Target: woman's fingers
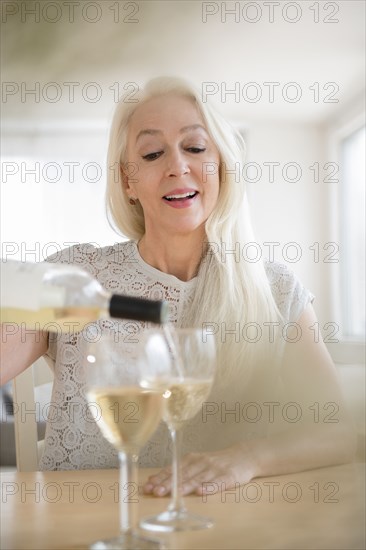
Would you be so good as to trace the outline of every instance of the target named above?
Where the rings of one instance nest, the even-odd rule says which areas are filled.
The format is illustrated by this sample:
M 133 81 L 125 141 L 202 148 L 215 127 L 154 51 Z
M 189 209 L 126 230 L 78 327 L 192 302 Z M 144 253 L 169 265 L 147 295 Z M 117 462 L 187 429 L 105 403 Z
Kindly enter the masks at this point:
M 246 483 L 252 478 L 250 471 L 246 467 L 243 455 L 238 453 L 237 449 L 227 449 L 227 450 L 209 454 L 197 453 L 193 453 L 185 456 L 182 462 L 181 483 L 182 481 L 182 494 L 187 495 L 194 492 L 200 495 L 210 492 L 210 493 L 233 488 L 237 483 L 241 484 Z M 144 487 L 144 492 L 148 494 L 152 494 L 156 496 L 166 496 L 171 492 L 172 482 L 171 468 L 167 468 L 155 475 L 150 477 Z
M 150 494 L 155 493 L 155 489 L 164 485 L 171 477 L 171 468 L 165 468 L 156 474 L 149 477 L 143 488 L 145 494 Z
M 198 474 L 206 466 L 202 460 L 201 455 L 196 454 L 192 454 L 185 457 L 182 462 L 181 470 L 182 490 L 183 494 L 188 494 L 192 491 L 190 482 L 191 478 Z M 153 494 L 156 496 L 165 496 L 171 492 L 172 479 L 171 468 L 162 469 L 158 474 L 149 477 L 147 482 L 143 487 L 145 494 Z

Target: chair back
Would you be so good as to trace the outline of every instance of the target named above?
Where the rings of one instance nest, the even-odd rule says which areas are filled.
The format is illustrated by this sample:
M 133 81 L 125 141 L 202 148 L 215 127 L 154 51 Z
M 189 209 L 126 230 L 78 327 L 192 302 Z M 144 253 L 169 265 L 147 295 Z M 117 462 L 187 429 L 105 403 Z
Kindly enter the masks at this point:
M 36 387 L 44 386 L 50 395 L 53 377 L 53 373 L 43 358 L 41 358 L 19 375 L 13 381 L 13 396 L 15 439 L 16 461 L 18 471 L 37 471 L 40 455 L 43 448 L 43 442 L 38 440 L 38 423 L 42 421 L 42 416 L 43 410 L 42 404 L 35 396 Z

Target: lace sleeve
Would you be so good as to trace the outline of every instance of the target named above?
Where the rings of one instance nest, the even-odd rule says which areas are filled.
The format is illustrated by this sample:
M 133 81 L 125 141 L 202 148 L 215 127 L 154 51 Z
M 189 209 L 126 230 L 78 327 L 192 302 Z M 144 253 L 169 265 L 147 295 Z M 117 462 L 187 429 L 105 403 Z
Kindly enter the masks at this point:
M 313 302 L 315 297 L 308 289 L 304 287 L 292 270 L 285 265 L 274 262 L 266 262 L 265 268 L 272 292 L 278 308 L 283 317 L 285 322 L 297 322 L 308 304 Z

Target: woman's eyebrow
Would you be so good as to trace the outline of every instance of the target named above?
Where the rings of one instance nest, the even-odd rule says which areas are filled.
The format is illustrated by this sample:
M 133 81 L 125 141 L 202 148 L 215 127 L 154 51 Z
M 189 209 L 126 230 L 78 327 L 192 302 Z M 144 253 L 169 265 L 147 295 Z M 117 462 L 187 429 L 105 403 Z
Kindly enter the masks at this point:
M 136 143 L 142 136 L 147 135 L 151 135 L 162 134 L 162 131 L 157 129 L 142 129 L 137 135 L 136 139 Z M 198 129 L 204 130 L 206 134 L 207 132 L 206 128 L 203 125 L 199 124 L 192 124 L 194 125 L 190 125 L 182 127 L 179 131 L 179 133 L 184 133 Z
M 161 134 L 162 132 L 161 130 L 153 129 L 143 129 L 145 130 L 141 130 L 137 135 L 136 139 L 136 143 L 142 136 L 146 135 L 150 135 Z
M 198 129 L 202 129 L 203 130 L 207 133 L 207 132 L 206 128 L 202 125 L 197 123 L 198 124 L 189 125 L 182 128 L 181 128 L 179 132 L 182 133 Z

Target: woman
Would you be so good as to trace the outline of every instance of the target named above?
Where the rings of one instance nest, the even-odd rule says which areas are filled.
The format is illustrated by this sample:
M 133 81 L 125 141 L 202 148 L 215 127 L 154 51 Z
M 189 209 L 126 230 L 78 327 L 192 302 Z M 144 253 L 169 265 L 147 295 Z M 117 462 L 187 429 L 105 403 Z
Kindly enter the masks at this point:
M 185 457 L 183 473 L 183 493 L 203 492 L 208 481 L 226 489 L 259 476 L 281 474 L 350 460 L 354 451 L 354 436 L 345 412 L 333 365 L 323 342 L 315 342 L 310 327 L 316 322 L 311 295 L 284 266 L 253 261 L 229 252 L 253 241 L 243 182 L 237 180 L 235 166 L 244 162 L 244 146 L 240 137 L 204 103 L 192 87 L 179 79 L 154 79 L 141 91 L 137 103 L 118 104 L 112 127 L 109 148 L 108 209 L 114 225 L 132 241 L 100 249 L 77 246 L 53 257 L 49 261 L 73 262 L 87 269 L 107 288 L 118 292 L 168 300 L 171 306 L 170 320 L 178 326 L 199 326 L 207 338 L 216 336 L 218 351 L 218 375 L 211 395 L 203 410 L 184 430 Z M 84 378 L 82 365 L 83 333 L 38 342 L 23 344 L 17 363 L 8 371 L 7 378 L 14 376 L 38 356 L 45 354 L 56 367 L 52 401 L 56 406 L 57 416 L 49 419 L 41 469 L 91 468 L 117 465 L 116 453 L 102 437 L 96 425 L 85 413 Z M 163 423 L 141 454 L 141 463 L 146 466 L 164 466 L 170 463 L 168 432 Z M 160 496 L 170 492 L 170 468 L 149 479 L 144 491 Z M 116 329 L 125 334 L 141 330 L 143 324 L 102 320 L 100 324 L 105 330 Z M 334 421 L 325 423 L 319 415 L 331 403 Z

